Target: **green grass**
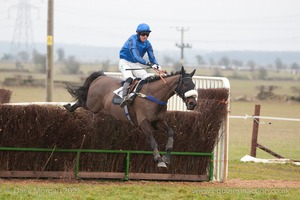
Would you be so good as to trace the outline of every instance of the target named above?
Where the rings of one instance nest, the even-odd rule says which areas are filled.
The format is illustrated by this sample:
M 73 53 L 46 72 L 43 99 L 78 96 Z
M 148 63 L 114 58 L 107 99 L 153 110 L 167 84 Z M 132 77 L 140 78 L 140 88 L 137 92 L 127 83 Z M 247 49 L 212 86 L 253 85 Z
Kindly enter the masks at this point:
M 258 142 L 276 152 L 288 158 L 300 159 L 300 149 L 299 145 L 300 139 L 299 137 L 300 133 L 300 129 L 299 122 L 288 121 L 284 121 L 261 119 L 259 127 L 259 135 Z M 261 116 L 266 116 L 290 118 L 300 118 L 300 104 L 296 103 L 266 102 L 231 102 L 231 111 L 230 115 L 237 116 L 253 115 L 255 104 L 261 104 Z M 238 160 L 244 156 L 250 154 L 250 149 L 252 133 L 253 119 L 230 119 L 230 131 L 229 154 L 229 160 Z M 265 153 L 261 150 L 257 149 L 257 157 L 264 158 L 275 158 L 270 155 Z
M 277 88 L 273 91 L 275 95 L 278 95 L 282 97 L 280 98 L 285 98 L 282 96 L 294 96 L 299 95 L 293 92 L 292 87 L 299 87 L 299 81 L 273 81 L 253 80 L 238 80 L 234 79 L 230 80 L 232 95 L 233 100 L 237 97 L 245 96 L 250 99 L 252 99 L 256 96 L 259 91 L 256 87 L 263 86 L 267 87 L 272 86 L 276 86 Z
M 249 163 L 245 163 L 238 161 L 229 161 L 229 167 L 228 178 L 231 179 L 255 180 L 277 180 L 296 181 L 300 181 L 300 167 L 296 165 L 292 164 L 271 164 L 255 163 L 251 162 Z
M 17 86 L 19 87 L 9 86 L 11 87 L 6 87 L 4 88 L 12 91 L 11 102 L 10 100 L 11 103 L 26 102 L 45 102 L 46 100 L 46 89 L 43 87 L 35 87 Z M 53 102 L 67 102 L 72 101 L 72 97 L 70 95 L 64 87 L 60 86 L 61 87 L 54 87 L 53 92 Z
M 221 73 L 221 76 L 228 77 L 233 77 L 237 75 L 238 77 L 242 77 L 249 80 L 253 79 L 253 77 L 257 76 L 258 72 L 257 71 L 253 72 L 249 71 L 227 70 L 225 70 L 222 69 L 218 71 Z M 276 73 L 278 72 L 268 70 L 266 79 L 275 79 L 273 78 L 279 79 L 283 79 L 300 80 L 300 74 L 293 74 L 286 71 L 281 71 L 280 73 Z M 196 74 L 199 75 L 210 76 L 214 76 L 215 74 L 215 69 L 207 68 L 198 68 Z
M 168 199 L 172 200 L 183 199 L 265 199 L 295 199 L 299 198 L 300 190 L 291 188 L 242 188 L 236 187 L 230 188 L 222 187 L 222 185 L 216 185 L 212 183 L 180 183 L 170 182 L 166 183 L 156 182 L 127 182 L 123 183 L 105 182 L 91 182 L 63 183 L 39 181 L 4 181 L 0 187 L 0 200 L 8 199 L 12 200 L 27 199 L 33 200 L 38 199 L 50 200 L 51 199 L 63 199 L 67 200 L 82 199 L 90 200 L 105 199 L 126 199 L 130 200 L 141 199 Z

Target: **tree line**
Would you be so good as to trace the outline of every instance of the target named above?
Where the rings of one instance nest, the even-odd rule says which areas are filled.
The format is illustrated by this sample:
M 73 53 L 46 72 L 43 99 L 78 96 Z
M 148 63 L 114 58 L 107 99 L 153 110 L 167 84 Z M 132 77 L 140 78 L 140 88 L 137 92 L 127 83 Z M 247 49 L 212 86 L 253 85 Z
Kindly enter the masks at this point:
M 273 63 L 267 65 L 263 65 L 254 61 L 250 59 L 246 62 L 236 59 L 231 59 L 226 56 L 224 56 L 217 60 L 212 58 L 205 59 L 202 55 L 196 55 L 196 61 L 198 66 L 205 67 L 212 67 L 230 70 L 240 70 L 255 71 L 259 70 L 263 75 L 268 70 L 276 70 L 277 73 L 284 69 L 288 69 L 296 73 L 300 71 L 300 64 L 296 62 L 289 64 L 284 63 L 280 58 L 276 58 Z M 46 71 L 46 55 L 38 52 L 37 50 L 32 50 L 31 54 L 25 51 L 21 51 L 15 56 L 7 53 L 2 56 L 1 60 L 16 60 L 16 68 L 22 68 L 21 62 L 33 62 L 36 66 L 37 71 L 42 73 Z M 63 63 L 65 66 L 63 73 L 75 74 L 79 72 L 80 64 L 76 57 L 71 55 L 66 58 L 65 52 L 63 48 L 57 48 L 56 51 L 56 62 Z M 174 70 L 181 67 L 182 63 L 174 58 L 169 56 L 163 56 L 163 65 L 169 65 L 173 66 Z M 111 61 L 107 60 L 102 62 L 103 71 L 108 70 Z

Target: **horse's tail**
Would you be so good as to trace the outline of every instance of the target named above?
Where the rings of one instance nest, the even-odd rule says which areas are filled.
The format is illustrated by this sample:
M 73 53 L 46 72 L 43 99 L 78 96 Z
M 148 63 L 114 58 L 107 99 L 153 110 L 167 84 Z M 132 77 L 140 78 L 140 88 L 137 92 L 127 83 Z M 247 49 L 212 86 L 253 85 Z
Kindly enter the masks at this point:
M 84 86 L 81 86 L 77 87 L 70 84 L 66 84 L 66 88 L 67 90 L 72 96 L 76 101 L 77 99 L 80 104 L 84 104 L 86 103 L 88 91 L 91 84 L 94 80 L 100 76 L 107 76 L 101 71 L 102 72 L 98 71 L 100 72 L 94 72 L 88 77 L 86 79 L 83 85 Z

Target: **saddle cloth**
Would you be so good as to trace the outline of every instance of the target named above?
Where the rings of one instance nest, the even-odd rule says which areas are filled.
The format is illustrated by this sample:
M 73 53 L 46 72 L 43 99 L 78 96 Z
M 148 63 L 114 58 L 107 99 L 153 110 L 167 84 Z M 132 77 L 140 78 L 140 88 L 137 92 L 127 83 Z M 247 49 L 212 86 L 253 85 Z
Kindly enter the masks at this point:
M 129 89 L 130 93 L 129 94 L 129 98 L 132 98 L 134 100 L 137 95 L 136 94 L 137 91 L 138 93 L 144 84 L 146 82 L 143 80 L 135 79 L 132 84 L 131 84 Z M 119 105 L 122 102 L 123 98 L 123 86 L 121 86 L 121 87 L 113 91 L 115 94 L 112 102 L 115 104 Z

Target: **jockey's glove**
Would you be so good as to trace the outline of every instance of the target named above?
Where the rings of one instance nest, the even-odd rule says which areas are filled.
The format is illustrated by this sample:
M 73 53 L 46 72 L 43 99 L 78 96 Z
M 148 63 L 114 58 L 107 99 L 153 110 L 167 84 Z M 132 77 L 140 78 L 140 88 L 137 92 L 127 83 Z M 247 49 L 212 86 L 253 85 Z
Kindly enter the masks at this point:
M 154 69 L 159 70 L 157 71 L 161 71 L 162 68 L 160 68 L 162 67 L 157 64 L 151 63 L 149 62 L 147 65 Z
M 155 63 L 152 67 L 152 68 L 157 70 L 160 71 L 162 70 L 161 66 L 160 66 L 156 64 Z

